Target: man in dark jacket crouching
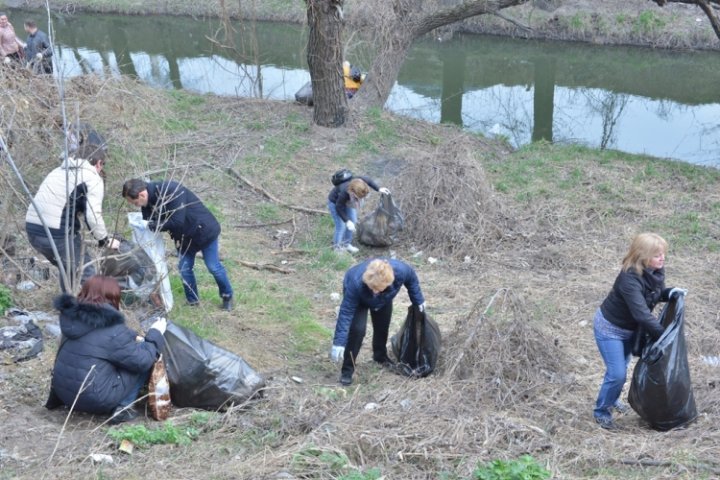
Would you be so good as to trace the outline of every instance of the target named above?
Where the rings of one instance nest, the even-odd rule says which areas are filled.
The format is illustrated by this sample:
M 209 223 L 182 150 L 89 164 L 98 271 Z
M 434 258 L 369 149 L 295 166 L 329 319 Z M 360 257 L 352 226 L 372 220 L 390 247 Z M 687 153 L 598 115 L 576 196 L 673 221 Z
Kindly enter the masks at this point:
M 125 325 L 123 315 L 119 312 L 120 286 L 113 277 L 93 276 L 83 286 L 77 299 L 67 293 L 57 297 L 54 304 L 60 312 L 60 326 L 64 338 L 58 351 L 52 375 L 51 394 L 47 407 L 51 408 L 62 405 L 73 406 L 76 411 L 98 414 L 112 414 L 111 424 L 133 419 L 137 414 L 132 406 L 141 388 L 147 381 L 152 368 L 164 344 L 165 319 L 160 319 L 152 325 L 144 339 Z

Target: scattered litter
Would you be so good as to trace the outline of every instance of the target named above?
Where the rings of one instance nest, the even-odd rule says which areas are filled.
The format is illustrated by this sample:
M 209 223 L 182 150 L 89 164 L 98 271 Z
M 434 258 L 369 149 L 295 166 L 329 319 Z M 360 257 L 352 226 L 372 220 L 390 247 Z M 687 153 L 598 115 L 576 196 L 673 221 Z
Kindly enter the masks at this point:
M 300 377 L 296 376 L 292 376 L 291 379 L 293 381 L 296 383 L 301 384 L 303 383 L 303 379 Z
M 697 22 L 702 22 L 702 18 L 699 18 L 699 17 L 694 20 Z
M 18 362 L 28 360 L 37 356 L 44 348 L 41 330 L 31 321 L 25 324 L 16 326 L 9 326 L 0 328 L 0 350 L 10 350 L 18 353 L 13 359 L 14 362 Z
M 280 262 L 283 266 L 284 265 L 288 264 L 288 261 L 287 260 L 283 260 Z
M 61 337 L 61 330 L 58 324 L 46 324 L 44 327 L 45 332 L 51 336 L 57 338 Z
M 473 263 L 472 262 L 472 257 L 468 256 L 465 256 L 464 259 L 464 263 L 467 264 Z
M 710 366 L 720 366 L 720 356 L 703 356 L 702 359 L 703 363 Z
M 433 257 L 428 257 L 428 259 L 427 260 L 430 265 L 434 264 L 438 262 L 438 259 L 437 259 Z
M 34 282 L 29 280 L 25 280 L 18 283 L 15 288 L 18 290 L 23 291 L 29 291 L 34 289 L 37 288 L 35 283 Z
M 417 258 L 423 255 L 423 251 L 421 250 L 417 252 L 412 255 L 413 258 Z
M 114 462 L 113 457 L 107 454 L 91 454 L 90 457 L 93 462 L 93 463 L 100 464 L 113 464 Z
M 588 321 L 587 320 L 583 320 L 578 323 L 580 325 L 578 326 L 584 327 L 588 325 Z
M 400 401 L 400 405 L 403 409 L 404 410 L 408 410 L 410 409 L 412 405 L 412 401 L 409 399 L 404 399 Z
M 122 440 L 118 449 L 120 451 L 129 455 L 133 453 L 134 448 L 134 444 L 125 438 L 124 440 Z
M 58 318 L 57 314 L 52 314 L 41 311 L 28 311 L 16 308 L 11 308 L 7 310 L 6 315 L 14 321 L 21 324 L 25 324 L 31 321 L 35 322 L 36 324 L 41 323 L 52 323 L 54 324 L 58 322 Z
M 376 410 L 380 408 L 380 405 L 371 401 L 364 406 L 364 410 L 368 411 L 372 411 Z
M 332 301 L 337 302 L 341 300 L 341 296 L 339 293 L 335 292 L 334 292 L 330 294 L 330 297 Z

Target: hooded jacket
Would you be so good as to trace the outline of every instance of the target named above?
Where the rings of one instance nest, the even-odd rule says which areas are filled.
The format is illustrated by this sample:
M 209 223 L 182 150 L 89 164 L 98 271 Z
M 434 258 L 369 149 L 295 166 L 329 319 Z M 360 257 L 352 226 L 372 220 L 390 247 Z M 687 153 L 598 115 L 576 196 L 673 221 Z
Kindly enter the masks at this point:
M 142 208 L 142 215 L 144 219 L 149 221 L 149 229 L 154 230 L 167 231 L 183 253 L 190 251 L 200 251 L 218 237 L 221 231 L 219 222 L 194 193 L 179 183 L 172 181 L 152 182 L 147 183 L 148 199 L 148 204 Z
M 410 299 L 413 305 L 419 306 L 425 302 L 416 273 L 413 268 L 401 261 L 393 259 L 388 260 L 394 272 L 394 281 L 387 289 L 377 295 L 365 284 L 362 278 L 369 264 L 373 259 L 369 259 L 350 268 L 345 275 L 343 285 L 343 298 L 337 319 L 333 345 L 340 346 L 346 346 L 351 323 L 357 311 L 362 308 L 374 310 L 379 310 L 393 300 L 403 286 L 407 288 Z
M 54 305 L 60 312 L 60 328 L 65 338 L 58 352 L 53 370 L 51 387 L 55 395 L 66 405 L 71 406 L 77 397 L 76 410 L 90 413 L 103 414 L 112 412 L 118 405 L 120 401 L 129 395 L 141 375 L 147 375 L 164 345 L 164 338 L 158 330 L 150 329 L 144 341 L 136 341 L 137 334 L 125 325 L 123 315 L 111 306 L 80 303 L 72 296 L 64 294 L 55 299 Z M 83 390 L 78 397 L 82 385 Z
M 617 277 L 612 289 L 600 307 L 603 315 L 609 322 L 621 328 L 634 331 L 641 327 L 655 339 L 663 333 L 664 329 L 657 319 L 651 314 L 658 302 L 668 301 L 670 288 L 665 288 L 664 281 L 659 281 L 653 278 L 652 273 L 646 270 L 641 277 L 633 269 L 626 271 L 621 271 Z M 664 279 L 664 270 L 660 270 L 660 274 Z
M 86 160 L 69 157 L 61 166 L 50 172 L 41 184 L 34 198 L 40 213 L 54 237 L 61 238 L 65 236 L 66 230 L 78 234 L 81 228 L 82 219 L 94 237 L 103 246 L 108 235 L 102 214 L 102 204 L 104 196 L 104 182 L 97 169 Z M 40 218 L 34 206 L 30 203 L 26 215 L 26 225 L 29 233 L 46 236 Z
M 346 181 L 334 187 L 330 192 L 328 196 L 328 202 L 334 204 L 337 212 L 341 219 L 346 223 L 349 219 L 347 209 L 351 200 L 351 196 L 348 190 L 349 185 L 352 180 L 357 178 L 362 180 L 371 188 L 376 191 L 379 191 L 379 185 L 367 176 L 354 176 Z

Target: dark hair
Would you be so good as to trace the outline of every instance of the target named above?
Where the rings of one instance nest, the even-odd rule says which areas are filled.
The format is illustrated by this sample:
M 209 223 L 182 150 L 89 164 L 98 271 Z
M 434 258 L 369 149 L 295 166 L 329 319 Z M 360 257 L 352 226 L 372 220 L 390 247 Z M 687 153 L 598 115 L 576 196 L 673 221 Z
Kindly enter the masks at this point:
M 24 25 L 30 28 L 37 28 L 37 24 L 34 20 L 30 19 L 26 19 L 28 20 L 25 20 Z
M 92 144 L 82 144 L 71 154 L 76 158 L 87 160 L 91 165 L 95 166 L 100 161 L 104 162 L 107 158 L 106 153 L 101 146 L 99 146 Z
M 5 16 L 7 17 L 7 14 L 4 12 L 0 12 L 0 17 Z
M 116 278 L 104 276 L 96 275 L 90 278 L 82 285 L 81 290 L 77 297 L 79 302 L 98 305 L 109 304 L 119 310 L 121 290 Z
M 147 183 L 140 179 L 131 179 L 126 181 L 123 185 L 122 194 L 123 198 L 128 198 L 134 200 L 138 198 L 141 192 L 147 190 Z

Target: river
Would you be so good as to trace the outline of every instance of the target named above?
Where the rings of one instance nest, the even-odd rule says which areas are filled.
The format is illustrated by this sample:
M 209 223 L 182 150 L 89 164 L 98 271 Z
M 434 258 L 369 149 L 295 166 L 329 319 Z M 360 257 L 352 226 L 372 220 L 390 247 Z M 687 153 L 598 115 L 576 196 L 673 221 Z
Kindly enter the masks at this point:
M 531 41 L 459 34 L 450 40 L 427 38 L 416 43 L 404 64 L 386 106 L 395 113 L 434 122 L 451 122 L 475 132 L 506 137 L 516 147 L 541 139 L 652 155 L 720 167 L 720 55 L 715 52 L 673 52 L 627 47 L 605 47 L 581 44 Z M 54 17 L 57 67 L 66 77 L 93 72 L 100 75 L 130 74 L 153 86 L 232 96 L 250 96 L 286 100 L 294 98 L 294 93 L 309 80 L 305 52 L 307 33 L 304 26 L 272 23 L 232 23 L 235 34 L 226 38 L 219 20 L 198 20 L 186 17 L 77 14 Z M 370 46 L 353 35 L 347 35 L 347 57 L 353 64 L 367 68 L 370 62 Z M 47 22 L 43 14 L 13 11 L 8 14 L 19 32 L 25 17 L 35 15 L 43 30 Z

